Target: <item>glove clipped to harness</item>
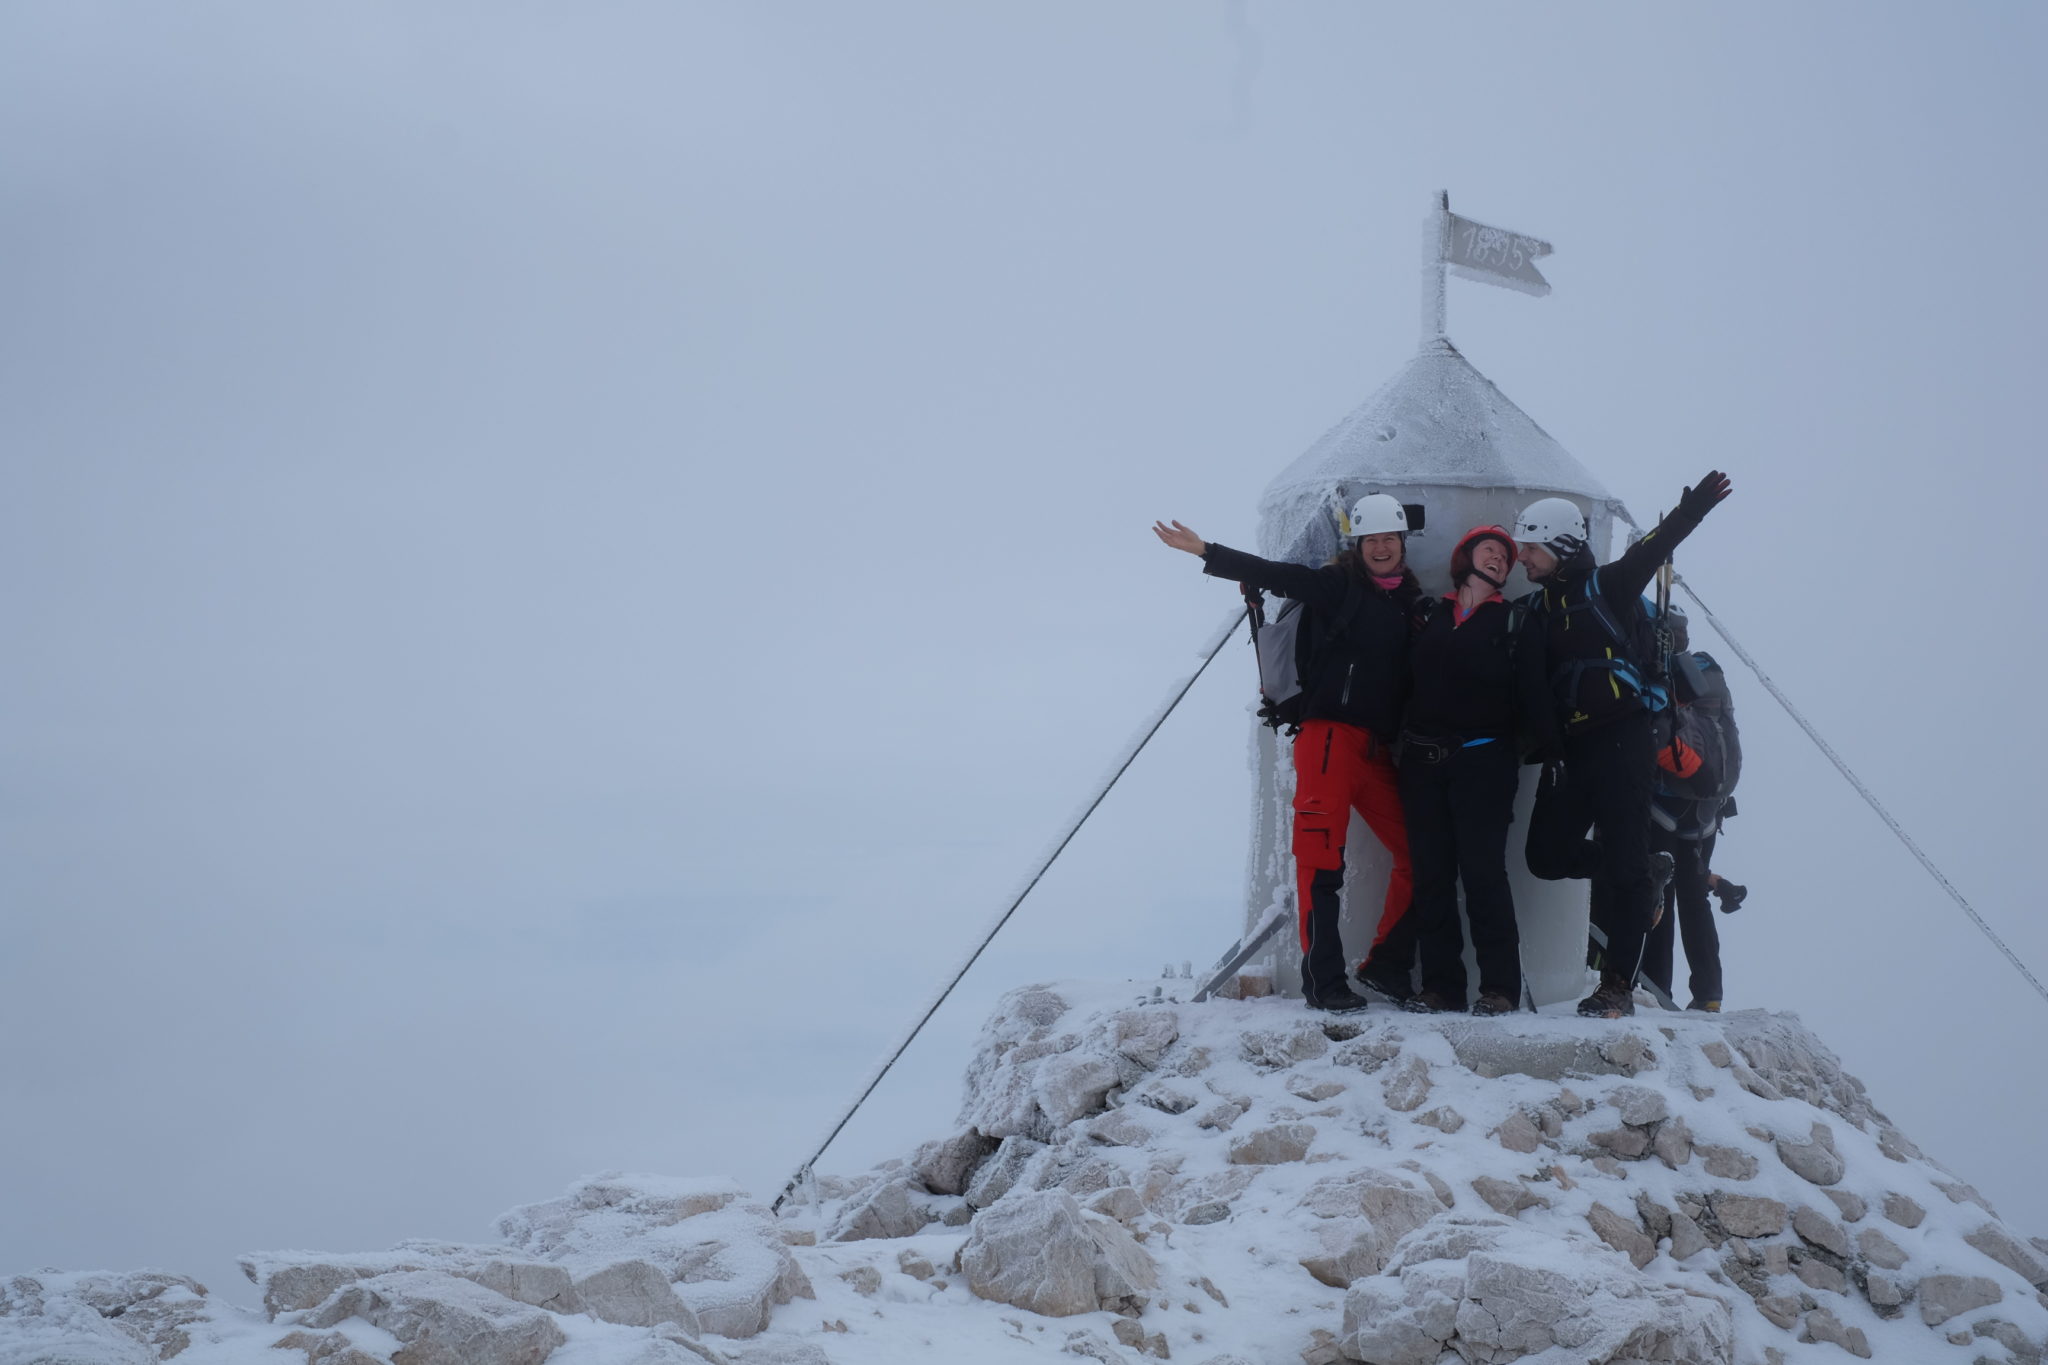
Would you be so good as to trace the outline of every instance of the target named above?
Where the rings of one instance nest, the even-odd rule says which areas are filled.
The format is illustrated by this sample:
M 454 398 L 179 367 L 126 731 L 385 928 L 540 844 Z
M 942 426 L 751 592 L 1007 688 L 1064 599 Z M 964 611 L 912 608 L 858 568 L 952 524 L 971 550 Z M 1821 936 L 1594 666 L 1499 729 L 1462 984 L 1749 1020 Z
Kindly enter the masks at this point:
M 1710 472 L 1696 484 L 1685 489 L 1678 503 L 1679 512 L 1696 523 L 1732 492 L 1732 481 L 1725 473 L 1715 470 Z

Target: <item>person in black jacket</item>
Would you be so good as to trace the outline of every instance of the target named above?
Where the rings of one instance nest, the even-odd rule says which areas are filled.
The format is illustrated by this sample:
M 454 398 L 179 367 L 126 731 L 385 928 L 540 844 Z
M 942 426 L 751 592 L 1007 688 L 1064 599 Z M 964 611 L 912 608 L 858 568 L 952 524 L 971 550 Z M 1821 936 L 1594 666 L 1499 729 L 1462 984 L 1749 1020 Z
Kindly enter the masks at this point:
M 1598 988 L 1577 1007 L 1581 1016 L 1615 1018 L 1633 1013 L 1633 985 L 1641 964 L 1644 941 L 1671 865 L 1667 857 L 1652 863 L 1648 832 L 1654 777 L 1652 713 L 1661 704 L 1644 672 L 1654 652 L 1639 638 L 1647 633 L 1640 597 L 1670 553 L 1733 488 L 1725 473 L 1711 471 L 1649 532 L 1608 565 L 1597 565 L 1588 545 L 1585 517 L 1565 498 L 1543 498 L 1523 510 L 1514 529 L 1526 573 L 1540 588 L 1530 595 L 1529 639 L 1521 651 L 1526 667 L 1542 669 L 1552 700 L 1541 721 L 1538 750 L 1546 762 L 1526 843 L 1529 871 L 1543 879 L 1586 878 L 1592 880 L 1592 919 L 1607 935 Z
M 1292 846 L 1297 865 L 1299 923 L 1305 997 L 1312 1008 L 1341 1012 L 1364 1009 L 1368 1002 L 1349 988 L 1339 926 L 1345 843 L 1352 809 L 1356 809 L 1393 859 L 1373 950 L 1360 969 L 1361 976 L 1407 981 L 1415 949 L 1412 922 L 1405 920 L 1413 891 L 1407 843 L 1392 754 L 1407 687 L 1409 642 L 1421 589 L 1405 564 L 1406 511 L 1390 494 L 1371 494 L 1357 500 L 1348 523 L 1351 544 L 1321 568 L 1271 561 L 1204 540 L 1179 522 L 1154 524 L 1160 541 L 1202 558 L 1204 573 L 1298 600 L 1330 644 L 1314 676 L 1303 678 L 1303 721 L 1293 749 L 1296 776 Z
M 1532 703 L 1519 695 L 1510 608 L 1500 594 L 1517 555 L 1510 533 L 1496 525 L 1470 530 L 1450 556 L 1453 591 L 1432 607 L 1410 649 L 1412 685 L 1402 739 L 1399 784 L 1414 869 L 1413 917 L 1421 951 L 1422 990 L 1403 1005 L 1419 1013 L 1465 1009 L 1467 988 L 1457 894 L 1461 880 L 1480 979 L 1473 1015 L 1501 1015 L 1517 1009 L 1522 992 L 1518 933 L 1504 850 L 1519 780 L 1520 758 L 1516 745 L 1517 714 Z

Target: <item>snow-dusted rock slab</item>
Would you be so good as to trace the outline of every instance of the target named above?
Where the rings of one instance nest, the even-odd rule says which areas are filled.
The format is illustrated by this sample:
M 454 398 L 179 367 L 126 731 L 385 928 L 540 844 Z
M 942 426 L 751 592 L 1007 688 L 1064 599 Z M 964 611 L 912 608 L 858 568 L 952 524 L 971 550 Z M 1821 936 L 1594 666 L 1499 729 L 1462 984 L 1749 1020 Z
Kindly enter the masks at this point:
M 327 1302 L 300 1315 L 304 1325 L 317 1328 L 332 1327 L 351 1318 L 360 1318 L 404 1342 L 405 1365 L 537 1365 L 568 1339 L 551 1313 L 516 1302 L 468 1280 L 438 1271 L 404 1271 L 357 1281 L 338 1290 Z
M 707 1331 L 730 1337 L 748 1337 L 765 1329 L 776 1307 L 814 1292 L 765 1207 L 749 1202 L 731 1182 L 611 1174 L 576 1183 L 562 1198 L 513 1210 L 499 1219 L 498 1230 L 519 1251 L 563 1266 L 580 1278 L 629 1262 L 644 1262 L 675 1286 L 674 1293 Z
M 1617 1254 L 1588 1240 L 1548 1237 L 1504 1221 L 1466 1219 L 1447 1213 L 1442 1221 L 1465 1234 L 1449 1241 L 1421 1233 L 1403 1245 L 1383 1274 L 1356 1283 L 1346 1296 L 1340 1348 L 1349 1359 L 1384 1365 L 1435 1365 L 1448 1350 L 1467 1360 L 1507 1362 L 1555 1350 L 1558 1358 L 1598 1365 L 1610 1361 L 1682 1361 L 1708 1365 L 1732 1361 L 1734 1331 L 1731 1310 L 1723 1299 L 1650 1279 Z
M 147 1365 L 185 1352 L 211 1319 L 204 1286 L 189 1278 L 151 1270 L 129 1273 L 44 1274 L 0 1280 L 0 1362 L 11 1365 Z
M 1159 1285 L 1151 1257 L 1118 1224 L 1085 1214 L 1073 1197 L 1060 1190 L 1015 1196 L 979 1216 L 959 1256 L 959 1267 L 974 1295 L 1056 1318 L 1119 1307 Z

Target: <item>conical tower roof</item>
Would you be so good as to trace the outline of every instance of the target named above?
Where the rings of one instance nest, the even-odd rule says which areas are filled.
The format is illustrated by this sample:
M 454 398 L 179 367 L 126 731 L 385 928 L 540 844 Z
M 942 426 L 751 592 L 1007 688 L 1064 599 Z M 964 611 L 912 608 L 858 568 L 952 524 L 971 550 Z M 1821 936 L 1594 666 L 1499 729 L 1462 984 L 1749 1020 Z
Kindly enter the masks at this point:
M 1584 466 L 1507 397 L 1445 339 L 1431 341 L 1389 381 L 1290 464 L 1268 486 L 1261 500 L 1261 541 L 1264 552 L 1290 558 L 1305 526 L 1327 519 L 1318 512 L 1342 493 L 1353 497 L 1365 491 L 1442 488 L 1523 490 L 1533 495 L 1564 495 L 1610 511 L 1617 506 L 1610 492 Z

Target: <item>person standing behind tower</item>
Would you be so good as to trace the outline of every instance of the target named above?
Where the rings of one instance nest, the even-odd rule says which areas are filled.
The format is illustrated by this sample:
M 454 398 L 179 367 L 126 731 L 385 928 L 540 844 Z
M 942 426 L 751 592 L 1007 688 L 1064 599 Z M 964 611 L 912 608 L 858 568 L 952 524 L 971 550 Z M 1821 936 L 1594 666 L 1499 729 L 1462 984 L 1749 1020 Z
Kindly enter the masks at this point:
M 1329 643 L 1313 676 L 1303 678 L 1303 720 L 1292 750 L 1296 777 L 1292 843 L 1298 874 L 1298 912 L 1305 998 L 1312 1008 L 1342 1013 L 1366 1008 L 1369 1002 L 1349 989 L 1339 926 L 1346 837 L 1354 808 L 1389 852 L 1393 864 L 1372 953 L 1360 971 L 1407 975 L 1414 955 L 1413 926 L 1405 921 L 1411 898 L 1411 870 L 1391 748 L 1398 731 L 1408 679 L 1408 650 L 1420 588 L 1405 562 L 1406 509 L 1390 494 L 1362 496 L 1350 512 L 1347 547 L 1321 568 L 1268 560 L 1207 541 L 1179 522 L 1155 523 L 1153 530 L 1162 543 L 1202 558 L 1204 573 L 1295 599 L 1310 613 L 1310 626 Z
M 1457 894 L 1461 881 L 1479 974 L 1479 996 L 1470 1008 L 1474 1015 L 1502 1015 L 1517 1009 L 1522 992 L 1518 932 L 1504 851 L 1521 769 L 1516 737 L 1518 712 L 1546 704 L 1543 693 L 1519 697 L 1512 612 L 1500 593 L 1517 556 L 1510 533 L 1498 526 L 1480 526 L 1465 534 L 1451 555 L 1452 592 L 1434 605 L 1410 649 L 1412 685 L 1402 737 L 1399 784 L 1414 869 L 1413 917 L 1422 958 L 1422 990 L 1403 1004 L 1415 1013 L 1465 1009 L 1467 988 Z
M 1531 874 L 1543 879 L 1588 878 L 1592 883 L 1592 916 L 1608 935 L 1599 987 L 1577 1006 L 1581 1016 L 1612 1018 L 1633 1014 L 1633 986 L 1652 916 L 1671 866 L 1668 856 L 1656 860 L 1664 876 L 1653 876 L 1649 831 L 1654 772 L 1652 714 L 1661 703 L 1644 671 L 1654 664 L 1641 598 L 1660 565 L 1733 488 L 1725 473 L 1714 470 L 1682 494 L 1677 507 L 1612 563 L 1599 565 L 1589 547 L 1586 519 L 1566 498 L 1542 498 L 1522 511 L 1514 529 L 1526 574 L 1540 587 L 1529 596 L 1530 614 L 1523 666 L 1541 670 L 1551 689 L 1540 748 L 1548 756 L 1527 838 L 1526 855 Z
M 1727 675 L 1709 653 L 1691 651 L 1686 617 L 1673 605 L 1668 625 L 1673 706 L 1660 716 L 1656 751 L 1657 787 L 1652 806 L 1652 846 L 1675 860 L 1672 886 L 1665 896 L 1665 916 L 1651 928 L 1642 973 L 1670 995 L 1674 981 L 1674 937 L 1682 938 L 1689 973 L 1690 1009 L 1719 1012 L 1724 993 L 1717 928 L 1709 901 L 1715 840 L 1731 808 L 1742 765 L 1739 735 Z M 1739 901 L 1744 888 L 1724 882 L 1723 898 Z

